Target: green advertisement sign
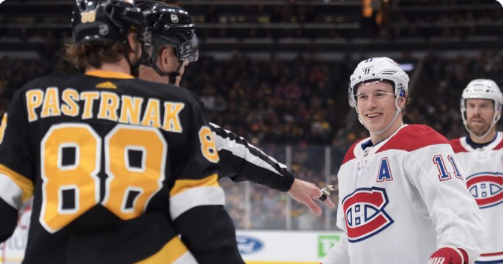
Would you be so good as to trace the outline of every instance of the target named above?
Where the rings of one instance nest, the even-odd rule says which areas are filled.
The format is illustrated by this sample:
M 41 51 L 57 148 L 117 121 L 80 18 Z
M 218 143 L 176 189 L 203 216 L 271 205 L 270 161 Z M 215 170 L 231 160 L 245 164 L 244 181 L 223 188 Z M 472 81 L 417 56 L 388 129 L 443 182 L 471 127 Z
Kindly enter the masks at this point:
M 329 251 L 340 239 L 340 235 L 322 235 L 318 236 L 318 256 L 319 258 L 323 258 Z

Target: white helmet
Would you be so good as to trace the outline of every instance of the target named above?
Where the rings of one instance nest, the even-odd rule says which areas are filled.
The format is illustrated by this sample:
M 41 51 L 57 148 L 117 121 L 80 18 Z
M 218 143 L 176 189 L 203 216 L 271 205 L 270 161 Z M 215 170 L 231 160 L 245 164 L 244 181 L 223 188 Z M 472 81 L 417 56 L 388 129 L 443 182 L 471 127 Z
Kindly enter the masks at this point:
M 405 96 L 408 91 L 409 76 L 403 70 L 398 63 L 391 59 L 386 57 L 380 57 L 378 58 L 371 58 L 360 62 L 350 77 L 350 83 L 348 93 L 349 105 L 357 111 L 360 123 L 366 127 L 371 133 L 378 135 L 383 133 L 389 129 L 394 123 L 403 109 L 398 106 L 399 97 Z M 360 115 L 356 106 L 357 104 L 355 96 L 358 86 L 363 83 L 371 81 L 382 81 L 385 80 L 391 82 L 394 89 L 394 93 L 396 97 L 395 102 L 395 106 L 397 110 L 393 119 L 382 131 L 371 131 L 365 125 L 360 117 Z
M 483 138 L 489 134 L 491 130 L 501 117 L 501 109 L 503 102 L 503 96 L 497 84 L 493 80 L 485 79 L 476 79 L 471 81 L 463 91 L 460 104 L 460 109 L 464 125 L 467 131 L 473 135 L 478 138 Z M 495 113 L 494 114 L 492 125 L 484 135 L 479 137 L 471 132 L 467 124 L 466 107 L 466 99 L 486 99 L 493 100 Z
M 348 92 L 349 98 L 349 103 L 351 107 L 356 108 L 356 103 L 355 96 L 357 87 L 362 83 L 369 81 L 376 81 L 385 80 L 390 81 L 393 85 L 395 94 L 397 97 L 405 95 L 408 91 L 409 76 L 404 72 L 397 62 L 387 57 L 380 57 L 378 58 L 371 58 L 360 62 L 350 77 L 350 84 Z

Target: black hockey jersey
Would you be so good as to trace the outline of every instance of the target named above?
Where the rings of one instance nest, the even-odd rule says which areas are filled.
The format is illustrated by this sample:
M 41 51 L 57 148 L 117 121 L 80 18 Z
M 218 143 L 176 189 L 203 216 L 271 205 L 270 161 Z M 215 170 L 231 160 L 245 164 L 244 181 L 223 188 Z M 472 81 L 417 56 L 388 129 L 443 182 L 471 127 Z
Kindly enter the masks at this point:
M 6 240 L 14 231 L 20 207 L 29 197 L 34 197 L 30 230 L 24 263 L 69 263 L 73 264 L 148 263 L 243 263 L 237 249 L 232 221 L 224 209 L 224 194 L 218 183 L 217 165 L 219 158 L 212 132 L 199 102 L 185 89 L 168 89 L 163 85 L 134 79 L 128 75 L 113 72 L 93 71 L 83 75 L 41 78 L 29 83 L 14 96 L 0 128 L 0 241 Z M 178 240 L 178 233 L 183 236 L 185 245 Z

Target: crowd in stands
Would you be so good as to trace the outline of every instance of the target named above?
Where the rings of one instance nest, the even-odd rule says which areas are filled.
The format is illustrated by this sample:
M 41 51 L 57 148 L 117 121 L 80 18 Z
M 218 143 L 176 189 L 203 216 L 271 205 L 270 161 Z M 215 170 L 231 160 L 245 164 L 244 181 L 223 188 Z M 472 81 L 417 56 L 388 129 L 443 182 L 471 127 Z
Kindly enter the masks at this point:
M 228 61 L 220 61 L 204 56 L 199 61 L 188 66 L 181 85 L 197 93 L 207 109 L 211 121 L 239 134 L 285 164 L 287 160 L 286 146 L 291 144 L 291 167 L 298 177 L 315 183 L 321 186 L 325 185 L 325 146 L 331 146 L 329 182 L 336 183 L 335 176 L 346 149 L 356 140 L 366 136 L 358 122 L 348 131 L 338 133 L 347 124 L 346 116 L 349 110 L 347 103 L 347 80 L 356 62 L 351 60 L 330 62 L 318 60 L 315 55 L 300 56 L 292 61 L 253 59 L 237 53 Z M 450 139 L 466 134 L 461 120 L 459 108 L 461 92 L 469 81 L 476 78 L 489 78 L 503 86 L 503 54 L 496 52 L 482 52 L 475 56 L 459 56 L 454 58 L 432 53 L 424 57 L 424 66 L 414 87 L 410 87 L 412 101 L 407 110 L 407 123 L 417 123 L 429 125 Z M 223 183 L 227 192 L 228 208 L 238 228 L 282 229 L 286 227 L 286 205 L 287 195 L 258 186 L 229 182 Z M 64 74 L 63 69 L 73 69 L 60 59 L 55 62 L 13 60 L 4 56 L 0 61 L 0 67 L 5 70 L 0 72 L 0 116 L 6 110 L 8 101 L 16 90 L 29 80 L 52 73 Z M 304 229 L 324 227 L 323 218 L 316 218 L 300 204 L 292 203 L 292 228 Z M 245 214 L 245 188 L 251 188 L 249 201 L 251 205 L 249 213 Z M 253 219 L 245 220 L 246 214 Z

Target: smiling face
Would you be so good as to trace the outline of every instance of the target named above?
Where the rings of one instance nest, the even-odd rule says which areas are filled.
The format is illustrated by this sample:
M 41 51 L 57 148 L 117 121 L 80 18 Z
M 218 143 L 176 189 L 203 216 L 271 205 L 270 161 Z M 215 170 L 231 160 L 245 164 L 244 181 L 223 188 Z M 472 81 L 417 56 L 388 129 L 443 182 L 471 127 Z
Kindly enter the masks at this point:
M 357 88 L 356 100 L 359 117 L 369 131 L 373 142 L 376 143 L 390 136 L 399 128 L 402 123 L 402 116 L 400 116 L 393 121 L 397 110 L 395 103 L 395 98 L 392 85 L 387 82 L 379 81 L 361 84 Z M 398 103 L 400 108 L 403 108 L 405 104 L 405 98 L 400 98 Z M 393 123 L 387 130 L 380 134 L 392 121 Z
M 491 128 L 494 117 L 495 112 L 494 105 L 494 101 L 487 99 L 466 99 L 466 115 L 467 125 L 471 132 L 477 136 L 482 136 Z M 494 130 L 497 128 L 493 127 L 492 129 Z

